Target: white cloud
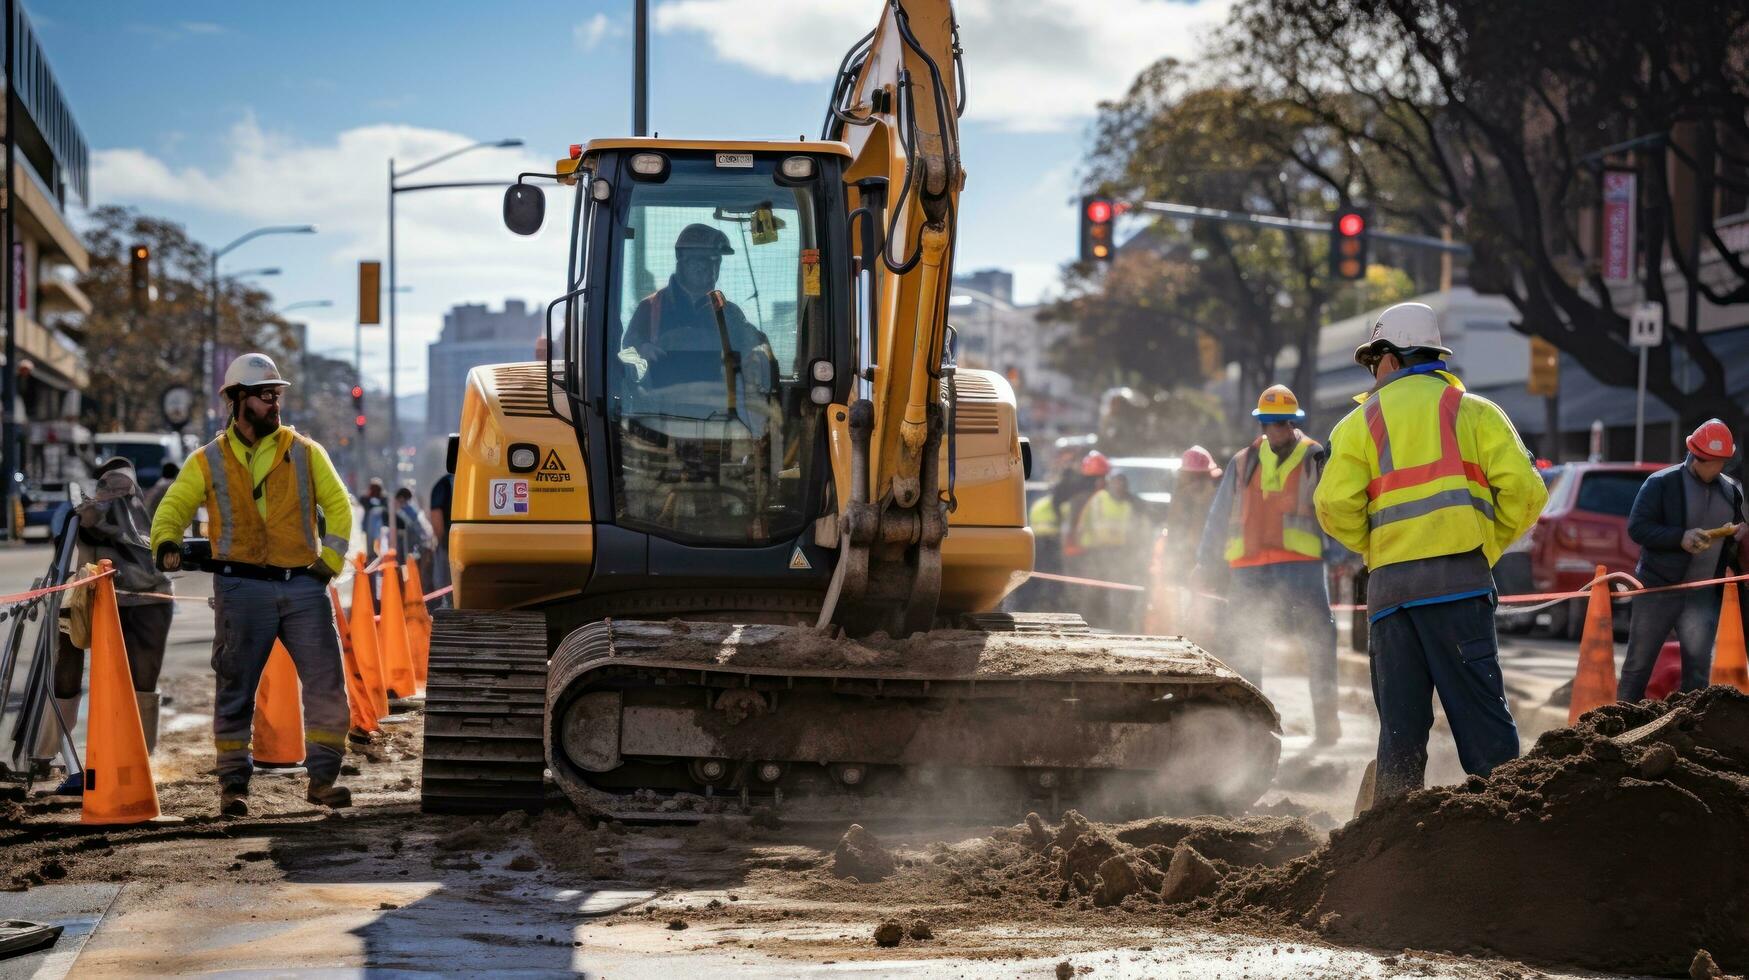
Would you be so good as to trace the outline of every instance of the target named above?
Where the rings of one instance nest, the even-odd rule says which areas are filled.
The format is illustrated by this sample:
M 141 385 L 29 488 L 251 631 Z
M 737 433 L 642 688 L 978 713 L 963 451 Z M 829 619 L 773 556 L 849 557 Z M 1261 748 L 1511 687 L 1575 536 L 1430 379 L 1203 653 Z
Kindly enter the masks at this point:
M 620 35 L 624 30 L 604 13 L 598 12 L 588 19 L 575 25 L 573 29 L 573 40 L 578 49 L 585 52 L 591 51 L 607 37 Z
M 1073 127 L 1094 112 L 1098 101 L 1120 96 L 1141 68 L 1164 56 L 1193 57 L 1201 34 L 1224 20 L 1233 0 L 1101 0 L 1095 3 L 1062 0 L 963 0 L 957 6 L 969 93 L 967 119 L 988 121 L 1014 130 L 1047 131 Z M 799 82 L 826 82 L 836 70 L 845 50 L 874 24 L 867 0 L 668 0 L 655 8 L 654 23 L 658 32 L 701 32 L 719 59 L 761 73 Z
M 334 308 L 300 311 L 297 318 L 312 323 L 311 348 L 352 347 L 357 261 L 386 257 L 386 162 L 392 157 L 407 165 L 473 142 L 468 135 L 407 126 L 377 125 L 342 131 L 326 142 L 307 142 L 268 132 L 250 115 L 234 125 L 226 137 L 223 161 L 209 167 L 175 166 L 150 150 L 135 147 L 102 149 L 94 153 L 92 183 L 100 203 L 129 205 L 185 223 L 211 246 L 258 225 L 314 223 L 320 233 L 308 239 L 267 239 L 235 254 L 234 265 L 269 264 L 285 266 L 286 274 L 267 283 L 280 303 L 323 298 L 334 300 Z M 397 258 L 400 282 L 414 290 L 398 297 L 399 388 L 404 393 L 424 388 L 425 345 L 436 338 L 444 311 L 461 301 L 499 305 L 506 297 L 542 303 L 562 290 L 568 210 L 553 203 L 547 227 L 536 237 L 524 240 L 503 229 L 498 191 L 482 188 L 402 193 L 397 200 Z M 482 149 L 409 178 L 411 183 L 497 178 L 551 166 L 521 150 Z M 366 332 L 366 346 L 382 347 L 382 332 Z

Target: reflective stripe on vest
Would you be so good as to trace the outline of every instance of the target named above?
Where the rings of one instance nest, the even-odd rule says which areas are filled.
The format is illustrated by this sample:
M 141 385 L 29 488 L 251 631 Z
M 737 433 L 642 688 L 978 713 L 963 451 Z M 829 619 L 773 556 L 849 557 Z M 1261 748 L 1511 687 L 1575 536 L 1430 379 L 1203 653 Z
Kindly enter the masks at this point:
M 314 509 L 311 482 L 309 447 L 300 439 L 295 439 L 288 454 L 294 471 L 299 514 L 314 514 Z M 316 523 L 312 520 L 307 522 L 301 522 L 306 545 L 313 552 L 319 552 Z
M 216 517 L 219 534 L 213 545 L 216 555 L 230 554 L 233 548 L 234 534 L 237 519 L 233 509 L 228 475 L 223 457 L 225 435 L 221 434 L 219 438 L 208 444 L 203 450 L 208 472 L 209 502 L 216 503 L 217 515 L 209 514 L 209 520 Z
M 1245 481 L 1235 495 L 1228 517 L 1228 538 L 1224 559 L 1241 564 L 1265 564 L 1277 556 L 1287 560 L 1286 552 L 1303 559 L 1320 559 L 1323 554 L 1323 538 L 1315 515 L 1314 481 L 1305 479 L 1305 459 L 1323 447 L 1303 434 L 1286 460 L 1280 460 L 1261 437 L 1235 457 L 1236 478 Z
M 1440 443 L 1440 456 L 1431 462 L 1403 468 L 1395 468 L 1390 438 L 1382 406 L 1382 394 L 1367 401 L 1362 410 L 1376 456 L 1379 474 L 1367 486 L 1369 526 L 1374 529 L 1424 516 L 1449 507 L 1471 507 L 1491 522 L 1494 516 L 1486 475 L 1479 465 L 1463 458 L 1458 439 L 1457 420 L 1464 393 L 1459 387 L 1448 386 L 1439 394 L 1437 427 Z M 1465 486 L 1451 486 L 1408 499 L 1379 505 L 1379 498 L 1394 491 L 1420 488 L 1449 479 L 1464 479 Z

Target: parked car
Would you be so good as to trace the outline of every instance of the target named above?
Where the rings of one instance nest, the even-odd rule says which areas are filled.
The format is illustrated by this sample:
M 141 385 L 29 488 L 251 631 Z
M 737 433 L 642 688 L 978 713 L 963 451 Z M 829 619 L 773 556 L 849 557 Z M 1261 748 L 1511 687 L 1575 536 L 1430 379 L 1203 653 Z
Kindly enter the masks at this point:
M 1640 549 L 1628 536 L 1627 519 L 1642 483 L 1665 464 L 1599 463 L 1584 462 L 1551 466 L 1540 471 L 1549 487 L 1549 500 L 1535 526 L 1503 554 L 1494 571 L 1500 595 L 1580 590 L 1591 581 L 1599 564 L 1614 572 L 1632 572 Z M 1526 633 L 1535 626 L 1556 637 L 1579 638 L 1585 618 L 1586 599 L 1575 599 L 1536 613 L 1516 612 L 1502 605 L 1497 617 L 1502 630 Z M 1617 631 L 1625 629 L 1627 606 L 1615 608 Z
M 179 464 L 197 448 L 192 437 L 168 433 L 136 432 L 110 432 L 93 436 L 93 442 L 98 463 L 116 456 L 124 456 L 132 462 L 141 487 L 149 487 L 158 480 L 163 464 L 167 461 Z
M 1156 523 L 1163 522 L 1176 484 L 1177 472 L 1182 462 L 1178 456 L 1166 457 L 1117 457 L 1110 460 L 1114 472 L 1121 472 L 1127 477 L 1130 490 L 1141 500 L 1150 520 Z

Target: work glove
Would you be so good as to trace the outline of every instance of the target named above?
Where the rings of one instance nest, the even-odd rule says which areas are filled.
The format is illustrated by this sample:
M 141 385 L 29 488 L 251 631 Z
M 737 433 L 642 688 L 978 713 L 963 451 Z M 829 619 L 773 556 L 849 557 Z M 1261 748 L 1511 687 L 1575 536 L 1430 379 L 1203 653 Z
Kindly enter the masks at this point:
M 1692 554 L 1697 554 L 1706 549 L 1711 543 L 1711 539 L 1705 530 L 1697 528 L 1691 528 L 1685 532 L 1681 543 L 1684 550 Z
M 182 556 L 179 543 L 172 541 L 165 541 L 158 548 L 156 554 L 156 564 L 159 571 L 172 572 L 180 570 L 182 563 Z

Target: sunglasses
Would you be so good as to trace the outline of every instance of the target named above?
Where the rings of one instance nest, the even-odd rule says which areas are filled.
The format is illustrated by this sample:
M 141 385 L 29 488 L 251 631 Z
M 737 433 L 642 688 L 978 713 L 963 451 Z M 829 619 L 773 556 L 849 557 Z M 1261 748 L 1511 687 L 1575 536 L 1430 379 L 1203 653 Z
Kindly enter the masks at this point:
M 254 398 L 266 404 L 278 404 L 281 400 L 282 391 L 277 386 L 257 389 L 245 389 L 246 397 Z

